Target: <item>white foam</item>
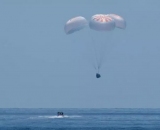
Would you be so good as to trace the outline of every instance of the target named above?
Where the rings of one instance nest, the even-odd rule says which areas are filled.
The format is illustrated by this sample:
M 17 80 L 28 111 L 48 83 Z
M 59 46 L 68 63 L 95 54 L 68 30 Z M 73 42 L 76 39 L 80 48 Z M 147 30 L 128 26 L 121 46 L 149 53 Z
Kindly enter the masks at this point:
M 53 116 L 37 116 L 40 118 L 46 118 L 50 119 L 63 118 L 77 118 L 82 117 L 77 115 L 69 116 L 67 115 L 63 116 L 59 116 L 55 115 Z

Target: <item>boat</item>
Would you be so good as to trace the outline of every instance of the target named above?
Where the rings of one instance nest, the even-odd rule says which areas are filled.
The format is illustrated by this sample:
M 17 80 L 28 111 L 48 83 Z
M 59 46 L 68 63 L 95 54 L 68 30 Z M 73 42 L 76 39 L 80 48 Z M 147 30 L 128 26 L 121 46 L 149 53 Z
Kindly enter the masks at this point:
M 57 112 L 57 116 L 59 117 L 59 116 L 63 117 L 64 115 L 64 113 L 62 112 Z

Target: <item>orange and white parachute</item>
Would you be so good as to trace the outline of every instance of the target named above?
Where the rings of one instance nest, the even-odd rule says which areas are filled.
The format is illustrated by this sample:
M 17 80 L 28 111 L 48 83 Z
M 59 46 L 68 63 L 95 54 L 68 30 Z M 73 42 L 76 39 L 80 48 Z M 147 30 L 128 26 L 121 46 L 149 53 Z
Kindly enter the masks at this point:
M 82 29 L 88 25 L 88 24 L 87 20 L 83 17 L 82 16 L 78 16 L 76 17 L 75 17 L 67 21 L 64 27 L 65 33 L 68 34 L 75 33 L 73 32 L 78 31 Z
M 125 19 L 120 16 L 116 14 L 108 14 L 108 16 L 112 18 L 112 20 L 113 18 L 115 22 L 115 26 L 118 28 L 125 29 L 126 27 L 126 21 L 124 20 Z
M 115 28 L 115 24 L 114 19 L 113 19 L 107 15 L 105 14 L 97 14 L 92 16 L 89 24 L 91 30 L 92 29 L 98 31 L 110 31 L 114 29 Z

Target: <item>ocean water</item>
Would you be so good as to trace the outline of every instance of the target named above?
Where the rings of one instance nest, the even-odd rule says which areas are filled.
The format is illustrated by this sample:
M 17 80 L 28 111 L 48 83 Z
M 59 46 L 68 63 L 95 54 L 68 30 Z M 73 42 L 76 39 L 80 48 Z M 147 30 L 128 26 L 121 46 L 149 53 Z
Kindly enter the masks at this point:
M 64 109 L 60 108 L 60 109 L 26 109 L 16 109 L 18 108 L 10 109 L 2 109 L 1 107 L 0 112 L 0 130 L 160 130 L 160 109 L 77 109 L 68 109 L 70 108 Z M 58 111 L 63 111 L 64 113 L 64 117 L 59 117 L 56 115 Z

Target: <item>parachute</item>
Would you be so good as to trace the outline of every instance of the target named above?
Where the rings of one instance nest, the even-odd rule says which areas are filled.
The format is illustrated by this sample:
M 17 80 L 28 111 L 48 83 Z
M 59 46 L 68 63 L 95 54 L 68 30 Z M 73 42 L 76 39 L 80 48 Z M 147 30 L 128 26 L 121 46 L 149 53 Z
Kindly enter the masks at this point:
M 93 67 L 97 70 L 96 75 L 97 78 L 99 78 L 102 76 L 99 74 L 99 70 L 101 67 L 102 61 L 106 47 L 102 45 L 106 45 L 109 41 L 107 36 L 105 32 L 109 32 L 115 29 L 115 27 L 122 29 L 125 29 L 126 27 L 126 22 L 121 16 L 114 14 L 96 14 L 92 16 L 89 22 L 83 17 L 82 16 L 78 16 L 71 19 L 67 21 L 64 27 L 64 30 L 66 34 L 71 34 L 77 31 L 79 31 L 86 27 L 88 27 L 95 32 L 103 32 L 104 36 L 101 34 L 103 33 L 95 34 L 92 39 L 89 32 L 88 35 L 89 37 L 90 35 L 91 40 L 93 40 L 91 43 L 94 44 L 92 45 L 95 51 L 96 62 L 97 62 L 95 66 Z M 103 40 L 103 44 L 102 43 L 102 38 Z M 101 55 L 97 55 L 101 53 Z M 96 46 L 98 45 L 99 47 Z M 97 50 L 100 49 L 102 50 Z M 96 41 L 97 39 L 98 41 Z
M 121 16 L 114 14 L 108 14 L 108 16 L 112 18 L 113 20 L 114 18 L 115 24 L 115 25 L 117 28 L 124 29 L 126 28 L 126 22 Z
M 98 75 L 102 64 L 106 49 L 106 46 L 109 38 L 105 32 L 106 32 L 110 33 L 109 32 L 115 29 L 115 23 L 114 19 L 113 19 L 109 16 L 105 14 L 97 14 L 92 16 L 90 22 L 89 21 L 89 26 L 91 30 L 96 31 L 97 32 L 93 35 L 96 35 L 96 37 L 93 37 L 92 40 L 93 45 L 95 53 L 96 60 L 96 64 L 95 67 L 97 71 Z M 99 76 L 95 76 L 98 78 L 99 78 Z M 103 32 L 103 34 L 101 33 L 99 32 Z
M 114 29 L 115 28 L 115 24 L 114 20 L 110 17 L 104 14 L 95 14 L 97 15 L 93 15 L 89 24 L 90 28 L 97 31 L 110 31 Z
M 81 16 L 77 16 L 79 17 L 75 17 L 67 21 L 64 28 L 66 34 L 71 34 L 82 29 L 88 25 L 88 24 L 87 20 L 83 17 Z

